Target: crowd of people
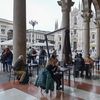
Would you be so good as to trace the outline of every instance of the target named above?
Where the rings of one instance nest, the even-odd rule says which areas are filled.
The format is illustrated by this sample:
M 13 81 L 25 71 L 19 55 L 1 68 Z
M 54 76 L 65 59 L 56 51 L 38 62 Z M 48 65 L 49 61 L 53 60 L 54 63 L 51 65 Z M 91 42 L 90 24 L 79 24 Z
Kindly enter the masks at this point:
M 34 48 L 32 47 L 29 48 L 27 55 L 27 63 L 38 63 L 41 67 L 42 65 L 42 67 L 46 65 L 47 59 L 47 53 L 46 48 L 45 50 L 43 46 L 41 46 L 38 51 Z M 52 55 L 57 55 L 56 50 L 53 48 L 52 47 L 50 54 L 50 55 L 54 54 Z
M 86 73 L 85 77 L 87 78 L 91 78 L 91 70 L 94 66 L 94 60 L 89 56 L 91 55 L 87 55 L 86 58 L 83 58 L 81 53 L 78 54 L 78 52 L 75 56 L 74 61 L 74 69 L 75 77 L 79 77 L 79 73 L 81 77 L 84 77 L 84 74 L 83 74 L 85 70 L 85 75 Z
M 16 59 L 15 64 L 12 66 L 14 66 L 14 70 L 17 76 L 17 80 L 19 80 L 19 83 L 23 83 L 23 80 L 25 80 L 25 77 L 28 76 L 28 72 L 26 63 L 38 63 L 40 68 L 41 66 L 44 69 L 41 74 L 39 74 L 35 84 L 37 86 L 39 86 L 44 89 L 50 90 L 54 90 L 54 88 L 51 88 L 54 86 L 54 82 L 53 81 L 57 82 L 56 83 L 56 89 L 59 90 L 61 89 L 61 79 L 62 75 L 59 72 L 59 68 L 60 64 L 58 59 L 57 57 L 57 53 L 55 49 L 53 47 L 51 55 L 49 59 L 47 59 L 47 54 L 46 50 L 42 47 L 41 46 L 38 54 L 37 51 L 33 48 L 30 47 L 27 54 L 27 62 L 24 62 L 24 58 L 23 55 L 19 55 L 18 59 Z M 81 53 L 77 53 L 74 58 L 73 64 L 74 66 L 74 73 L 75 77 L 79 77 L 79 76 L 83 78 L 84 76 L 84 70 L 85 72 L 85 76 L 86 78 L 90 78 L 91 76 L 91 68 L 93 68 L 94 64 L 94 60 L 89 56 L 91 55 L 87 55 L 87 57 L 85 58 L 83 58 Z M 1 61 L 3 65 L 3 71 L 5 72 L 9 72 L 12 65 L 13 58 L 13 54 L 9 48 L 5 48 L 2 53 L 1 57 Z M 46 83 L 50 85 L 49 87 L 47 86 L 46 88 Z M 29 81 L 29 77 L 27 77 L 27 82 Z M 50 84 L 48 83 L 52 83 L 52 85 Z M 38 55 L 38 60 L 37 58 Z M 43 81 L 40 81 L 41 80 Z

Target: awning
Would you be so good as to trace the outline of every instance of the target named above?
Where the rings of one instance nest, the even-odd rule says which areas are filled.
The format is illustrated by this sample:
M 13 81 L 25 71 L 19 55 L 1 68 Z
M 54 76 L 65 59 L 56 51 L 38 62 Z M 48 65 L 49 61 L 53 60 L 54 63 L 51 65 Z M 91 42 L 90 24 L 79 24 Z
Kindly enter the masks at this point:
M 0 45 L 9 46 L 13 46 L 13 40 L 11 39 L 12 40 L 7 40 L 3 42 L 0 42 Z M 32 46 L 32 44 L 28 42 L 27 41 L 27 46 Z
M 11 46 L 13 45 L 13 40 L 7 40 L 3 42 L 0 42 L 0 45 Z
M 46 45 L 45 41 L 44 43 L 38 43 L 40 42 L 32 44 L 32 46 L 46 46 Z M 49 43 L 48 42 L 48 46 L 55 46 L 53 44 Z

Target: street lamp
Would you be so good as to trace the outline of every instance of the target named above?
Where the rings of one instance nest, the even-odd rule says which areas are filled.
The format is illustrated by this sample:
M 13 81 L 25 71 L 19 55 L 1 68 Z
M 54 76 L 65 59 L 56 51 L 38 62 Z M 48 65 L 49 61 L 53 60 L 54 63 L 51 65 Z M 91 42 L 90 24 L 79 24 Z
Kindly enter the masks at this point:
M 34 41 L 34 28 L 37 23 L 38 25 L 38 22 L 34 20 L 35 21 L 32 20 L 28 22 L 30 23 L 28 24 L 31 24 L 33 28 L 33 32 L 31 34 L 31 43 L 35 42 Z

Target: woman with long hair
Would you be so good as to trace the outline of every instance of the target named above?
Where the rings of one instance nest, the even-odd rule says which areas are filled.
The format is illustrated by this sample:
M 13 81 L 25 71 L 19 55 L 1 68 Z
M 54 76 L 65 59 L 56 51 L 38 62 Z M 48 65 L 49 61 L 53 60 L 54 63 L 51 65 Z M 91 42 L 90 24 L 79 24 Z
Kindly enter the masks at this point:
M 54 55 L 52 55 L 50 59 L 48 61 L 46 68 L 50 73 L 52 77 L 56 83 L 57 85 L 56 84 L 56 89 L 58 90 L 62 89 L 60 88 L 61 82 L 61 75 L 62 74 L 58 73 L 59 68 L 58 65 L 59 67 L 59 62 L 56 56 Z

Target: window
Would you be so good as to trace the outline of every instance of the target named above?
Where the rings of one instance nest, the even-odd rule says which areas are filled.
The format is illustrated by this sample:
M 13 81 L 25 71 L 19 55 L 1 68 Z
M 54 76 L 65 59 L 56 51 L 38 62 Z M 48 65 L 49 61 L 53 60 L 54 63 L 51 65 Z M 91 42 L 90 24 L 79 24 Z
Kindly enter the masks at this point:
M 92 38 L 93 39 L 95 39 L 95 35 L 93 33 Z
M 61 36 L 59 36 L 59 41 L 61 41 Z
M 77 25 L 77 17 L 75 15 L 74 20 L 74 25 Z
M 73 32 L 71 32 L 71 35 L 73 35 Z
M 1 25 L 2 28 L 6 28 L 6 26 L 5 25 Z
M 5 25 L 1 25 L 1 34 L 5 34 L 6 30 L 6 26 Z
M 73 50 L 77 50 L 77 42 L 73 42 Z
M 74 29 L 74 34 L 76 34 L 76 29 Z
M 5 29 L 1 29 L 1 34 L 5 34 Z
M 95 49 L 95 47 L 92 47 L 92 51 L 96 50 Z

